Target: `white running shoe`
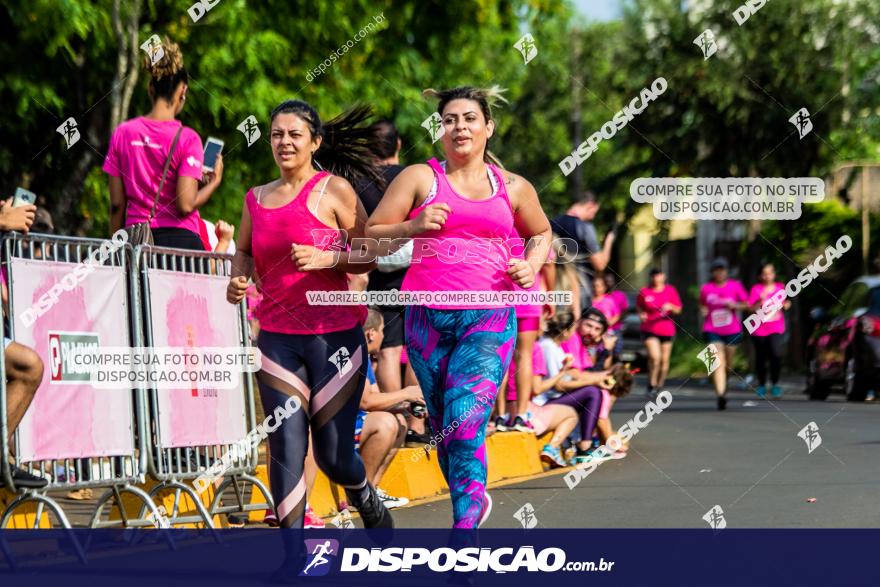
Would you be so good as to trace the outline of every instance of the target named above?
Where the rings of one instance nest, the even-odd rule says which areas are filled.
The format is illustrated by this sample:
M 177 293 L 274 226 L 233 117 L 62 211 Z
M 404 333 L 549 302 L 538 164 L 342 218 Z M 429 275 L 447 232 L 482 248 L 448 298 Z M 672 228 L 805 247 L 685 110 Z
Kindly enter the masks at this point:
M 397 497 L 387 494 L 382 488 L 376 487 L 376 492 L 388 510 L 393 509 L 407 505 L 410 500 L 404 497 Z

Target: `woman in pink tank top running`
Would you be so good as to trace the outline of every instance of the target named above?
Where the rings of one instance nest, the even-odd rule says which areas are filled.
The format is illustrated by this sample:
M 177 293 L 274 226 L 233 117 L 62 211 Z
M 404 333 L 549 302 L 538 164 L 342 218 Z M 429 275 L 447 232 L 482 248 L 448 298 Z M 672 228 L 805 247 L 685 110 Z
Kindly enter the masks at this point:
M 374 239 L 414 239 L 413 260 L 402 286 L 405 293 L 421 292 L 418 304 L 406 307 L 407 354 L 421 386 L 438 443 L 439 463 L 450 488 L 455 528 L 476 528 L 488 517 L 492 503 L 485 491 L 487 475 L 484 435 L 496 394 L 513 352 L 516 334 L 516 317 L 511 303 L 502 301 L 500 293 L 533 286 L 535 276 L 547 258 L 550 244 L 550 226 L 531 183 L 488 162 L 487 144 L 495 129 L 489 102 L 499 92 L 463 87 L 432 94 L 439 99 L 445 166 L 435 160 L 407 167 L 392 183 L 367 224 L 367 236 Z M 520 259 L 512 255 L 506 244 L 514 230 L 529 243 Z
M 302 471 L 311 431 L 315 461 L 329 478 L 345 488 L 349 504 L 356 506 L 366 527 L 392 527 L 392 519 L 375 489 L 368 483 L 364 465 L 354 446 L 354 428 L 367 368 L 367 348 L 362 328 L 367 308 L 355 305 L 316 305 L 312 296 L 348 291 L 347 273 L 365 273 L 376 266 L 346 250 L 353 239 L 362 238 L 367 215 L 349 182 L 379 177 L 366 148 L 366 129 L 361 124 L 370 114 L 369 108 L 357 108 L 323 125 L 312 106 L 292 99 L 276 107 L 271 116 L 270 140 L 280 178 L 248 190 L 227 295 L 230 303 L 237 303 L 245 296 L 248 279 L 253 273 L 263 298 L 256 312 L 260 327 L 257 343 L 262 355 L 262 367 L 257 376 L 265 414 L 274 414 L 275 429 L 269 434 L 270 462 L 270 483 L 278 519 L 282 528 L 302 529 L 308 489 Z

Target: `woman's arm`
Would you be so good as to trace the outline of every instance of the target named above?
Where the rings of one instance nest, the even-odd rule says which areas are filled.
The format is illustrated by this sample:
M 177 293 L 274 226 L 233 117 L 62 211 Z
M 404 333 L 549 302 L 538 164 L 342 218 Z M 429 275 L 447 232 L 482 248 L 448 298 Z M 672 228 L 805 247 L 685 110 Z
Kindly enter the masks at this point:
M 223 169 L 223 162 L 222 155 L 218 154 L 215 164 L 214 171 L 206 174 L 206 183 L 199 189 L 198 182 L 195 178 L 184 176 L 178 177 L 176 196 L 176 201 L 178 213 L 182 216 L 188 215 L 202 207 L 210 198 L 213 193 L 220 184 L 222 179 Z
M 125 214 L 126 198 L 123 181 L 121 177 L 109 176 L 110 206 L 110 233 L 113 234 L 124 227 L 125 219 Z
M 360 403 L 360 409 L 368 412 L 373 411 L 389 411 L 404 402 L 416 401 L 417 402 L 424 402 L 419 386 L 410 386 L 394 392 L 382 392 L 378 391 L 378 386 L 367 381 Z M 407 406 L 399 406 L 400 410 L 405 410 Z
M 246 202 L 243 206 L 239 233 L 236 245 L 236 251 L 232 261 L 231 277 L 227 289 L 227 299 L 229 303 L 237 304 L 245 297 L 249 278 L 254 275 L 254 262 L 251 252 L 252 223 Z

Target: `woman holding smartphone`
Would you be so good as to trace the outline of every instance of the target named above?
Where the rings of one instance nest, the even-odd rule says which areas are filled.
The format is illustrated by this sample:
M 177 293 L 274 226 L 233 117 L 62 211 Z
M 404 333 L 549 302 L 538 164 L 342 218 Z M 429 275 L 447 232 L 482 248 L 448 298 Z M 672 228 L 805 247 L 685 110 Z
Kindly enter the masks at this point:
M 201 251 L 205 249 L 199 236 L 199 208 L 205 204 L 221 182 L 223 171 L 222 157 L 218 153 L 213 172 L 205 174 L 202 167 L 203 160 L 202 141 L 195 131 L 183 125 L 177 118 L 184 106 L 188 89 L 188 77 L 178 45 L 165 38 L 162 45 L 165 54 L 153 64 L 147 56 L 146 68 L 150 76 L 148 90 L 153 109 L 146 115 L 134 118 L 119 125 L 113 133 L 103 169 L 109 176 L 111 207 L 110 233 L 144 222 L 149 222 L 155 245 Z

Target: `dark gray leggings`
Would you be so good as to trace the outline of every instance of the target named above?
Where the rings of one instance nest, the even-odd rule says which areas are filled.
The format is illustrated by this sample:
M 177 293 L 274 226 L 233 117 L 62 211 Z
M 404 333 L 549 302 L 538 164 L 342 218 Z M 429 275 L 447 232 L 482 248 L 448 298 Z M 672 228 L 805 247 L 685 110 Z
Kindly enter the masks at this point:
M 557 398 L 547 401 L 548 405 L 553 404 L 565 405 L 573 408 L 578 412 L 579 420 L 579 428 L 581 436 L 581 440 L 588 442 L 592 439 L 593 432 L 596 426 L 601 408 L 602 394 L 600 388 L 593 386 L 586 386 L 569 392 Z
M 261 330 L 257 343 L 262 355 L 262 369 L 257 375 L 260 393 L 266 416 L 272 414 L 271 425 L 277 425 L 276 408 L 283 408 L 295 397 L 302 407 L 281 422 L 277 429 L 268 435 L 269 451 L 269 480 L 279 522 L 283 528 L 302 528 L 306 497 L 306 489 L 303 470 L 310 428 L 316 463 L 332 481 L 346 488 L 362 488 L 366 483 L 366 473 L 361 459 L 354 446 L 354 426 L 364 385 L 367 362 L 366 342 L 360 325 L 349 330 L 313 335 L 282 334 Z

